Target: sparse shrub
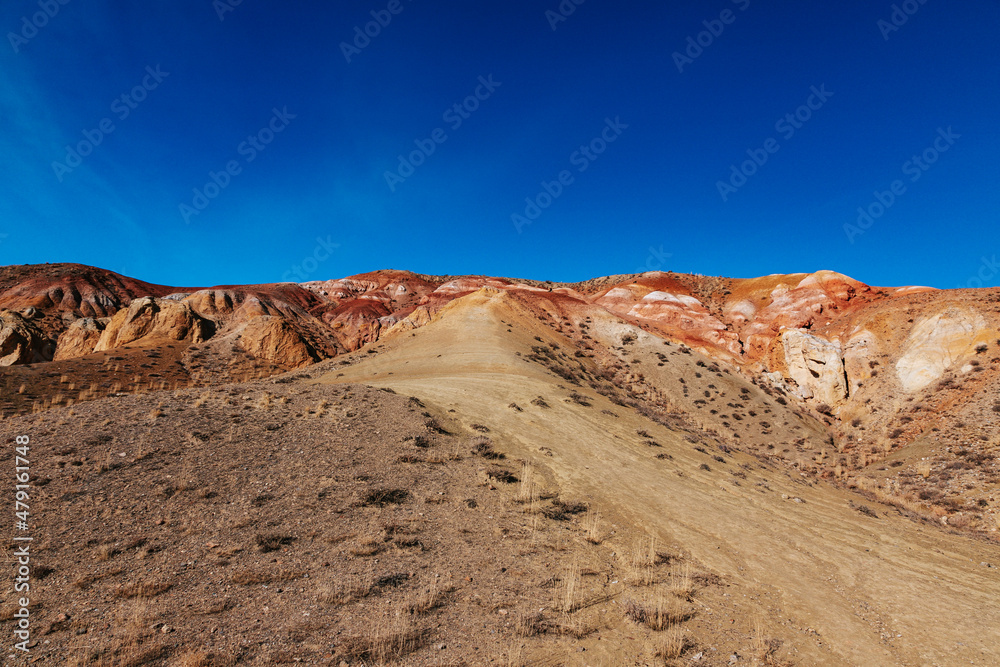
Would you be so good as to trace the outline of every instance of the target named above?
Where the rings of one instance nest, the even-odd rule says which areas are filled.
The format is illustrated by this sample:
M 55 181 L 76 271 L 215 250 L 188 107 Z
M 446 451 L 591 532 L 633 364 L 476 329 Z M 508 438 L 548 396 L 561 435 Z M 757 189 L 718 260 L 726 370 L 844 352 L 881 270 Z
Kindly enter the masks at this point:
M 873 510 L 869 507 L 865 505 L 859 505 L 854 508 L 858 511 L 863 514 L 872 518 L 878 518 L 878 514 Z
M 542 514 L 548 519 L 560 521 L 566 521 L 573 515 L 585 512 L 588 508 L 585 504 L 577 502 L 565 502 L 557 499 L 552 501 L 551 507 L 542 508 Z
M 262 553 L 267 553 L 276 551 L 283 546 L 291 544 L 294 538 L 286 535 L 270 534 L 264 534 L 258 533 L 255 537 L 255 544 Z
M 508 484 L 517 483 L 519 480 L 511 471 L 497 467 L 493 467 L 487 471 L 487 477 L 501 483 Z
M 492 441 L 488 438 L 484 436 L 476 436 L 470 441 L 471 449 L 471 453 L 480 456 L 489 460 L 501 460 L 507 458 L 503 453 L 495 451 L 492 446 Z
M 429 417 L 425 419 L 425 428 L 430 432 L 447 435 L 449 434 L 447 430 L 443 427 L 437 419 L 433 417 Z
M 390 504 L 400 504 L 406 501 L 410 496 L 410 492 L 404 489 L 398 489 L 379 488 L 372 489 L 364 493 L 360 501 L 361 506 L 372 506 L 383 507 Z

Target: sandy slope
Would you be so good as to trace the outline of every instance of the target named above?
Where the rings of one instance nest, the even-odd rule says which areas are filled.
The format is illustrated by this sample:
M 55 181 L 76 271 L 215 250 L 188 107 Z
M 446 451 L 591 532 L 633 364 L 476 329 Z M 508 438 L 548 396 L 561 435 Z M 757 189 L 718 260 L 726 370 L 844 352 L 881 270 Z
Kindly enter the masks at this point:
M 848 504 L 861 499 L 821 483 L 810 484 L 742 455 L 727 455 L 723 465 L 670 431 L 585 389 L 593 404 L 588 408 L 569 401 L 570 387 L 541 367 L 516 354 L 529 354 L 535 335 L 565 347 L 572 346 L 502 294 L 483 290 L 447 305 L 434 323 L 380 342 L 383 351 L 321 378 L 320 383 L 363 382 L 419 397 L 470 421 L 489 425 L 500 448 L 546 467 L 564 492 L 586 498 L 608 513 L 659 536 L 739 586 L 734 595 L 757 596 L 769 633 L 785 640 L 798 664 L 903 665 L 1000 664 L 1000 548 L 920 526 L 877 506 L 878 519 L 859 513 Z M 645 446 L 634 433 L 643 428 L 665 447 L 661 451 Z M 530 404 L 536 396 L 543 396 L 551 408 Z M 749 464 L 745 479 L 732 475 L 743 470 L 736 464 Z M 673 455 L 673 461 L 654 458 L 659 451 Z M 523 413 L 507 407 L 516 401 Z

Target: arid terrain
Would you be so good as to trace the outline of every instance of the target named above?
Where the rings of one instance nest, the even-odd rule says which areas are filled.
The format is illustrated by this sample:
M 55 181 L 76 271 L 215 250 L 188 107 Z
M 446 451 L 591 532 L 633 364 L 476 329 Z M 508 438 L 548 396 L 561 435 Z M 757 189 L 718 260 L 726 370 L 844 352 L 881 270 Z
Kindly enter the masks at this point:
M 476 276 L 429 276 L 390 270 L 313 283 L 179 288 L 153 285 L 91 267 L 69 264 L 0 267 L 0 427 L 13 479 L 15 437 L 31 437 L 32 635 L 27 657 L 3 647 L 4 664 L 133 665 L 319 664 L 324 665 L 1000 665 L 1000 290 L 937 290 L 925 287 L 872 287 L 832 271 L 738 279 L 656 272 L 566 284 Z M 8 577 L 0 613 L 0 634 L 11 639 L 17 622 L 13 577 Z M 9 541 L 2 558 L 14 568 L 16 542 Z

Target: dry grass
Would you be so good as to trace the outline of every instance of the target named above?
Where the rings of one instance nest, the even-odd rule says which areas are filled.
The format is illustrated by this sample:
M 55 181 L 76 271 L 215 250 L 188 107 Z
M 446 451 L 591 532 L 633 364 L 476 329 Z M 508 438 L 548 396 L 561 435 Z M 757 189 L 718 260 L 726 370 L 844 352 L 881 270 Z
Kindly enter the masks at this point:
M 587 527 L 587 541 L 594 545 L 598 545 L 602 543 L 603 539 L 600 529 L 600 513 L 596 511 L 589 516 Z
M 522 470 L 519 487 L 515 500 L 520 503 L 531 503 L 538 499 L 538 490 L 534 478 L 534 472 L 533 468 L 529 463 L 525 462 L 522 467 Z
M 680 658 L 685 650 L 686 644 L 681 628 L 678 626 L 672 626 L 663 637 L 657 640 L 655 651 L 656 656 L 666 659 L 673 659 Z
M 779 645 L 778 642 L 773 641 L 766 638 L 762 627 L 761 619 L 757 618 L 754 622 L 754 626 L 749 648 L 749 654 L 753 665 L 759 666 L 778 667 L 784 663 L 778 660 L 775 654 Z
M 228 656 L 224 656 L 199 650 L 189 650 L 177 658 L 177 662 L 171 663 L 174 667 L 229 667 L 236 664 L 235 658 Z
M 646 586 L 651 585 L 655 579 L 654 567 L 658 562 L 657 544 L 654 536 L 650 535 L 637 541 L 630 552 L 627 567 L 630 581 L 635 585 Z
M 563 580 L 563 591 L 561 603 L 561 610 L 566 613 L 571 613 L 577 609 L 579 590 L 581 581 L 580 569 L 578 563 L 574 563 L 568 568 Z
M 128 609 L 122 608 L 117 611 L 115 625 L 118 630 L 110 644 L 99 653 L 84 657 L 78 664 L 99 667 L 136 667 L 154 661 L 163 656 L 166 650 L 162 645 L 150 645 L 149 630 L 149 615 L 148 602 L 138 601 Z
M 145 599 L 154 597 L 166 592 L 173 586 L 165 582 L 141 581 L 125 585 L 115 591 L 115 597 L 130 599 L 135 598 Z
M 423 591 L 407 603 L 406 607 L 409 612 L 416 615 L 428 613 L 441 605 L 448 593 L 454 590 L 454 587 L 449 584 L 442 585 L 440 578 L 436 577 L 431 580 L 429 587 Z
M 523 650 L 518 644 L 510 648 L 505 654 L 500 657 L 499 664 L 505 667 L 528 667 L 523 657 Z
M 365 636 L 348 638 L 339 647 L 342 657 L 374 661 L 377 665 L 397 660 L 421 647 L 427 639 L 428 632 L 417 625 L 412 615 L 398 612 L 392 616 L 383 616 L 372 625 Z
M 682 599 L 690 599 L 695 590 L 693 578 L 691 572 L 690 564 L 686 563 L 683 566 L 674 568 L 671 573 L 670 582 L 670 589 L 673 594 Z
M 119 553 L 114 544 L 103 544 L 98 547 L 96 554 L 97 561 L 106 562 Z
M 367 598 L 373 591 L 375 587 L 375 579 L 373 570 L 369 569 L 366 573 L 359 575 L 353 575 L 339 578 L 335 584 L 322 586 L 318 592 L 317 598 L 320 603 L 332 605 L 344 605 L 354 601 Z
M 358 557 L 368 557 L 376 555 L 383 550 L 384 546 L 383 542 L 377 538 L 369 536 L 361 539 L 347 551 L 353 556 Z
M 634 600 L 627 600 L 622 604 L 626 616 L 635 622 L 644 625 L 654 631 L 662 631 L 686 621 L 689 616 L 688 612 L 684 609 L 676 598 L 669 596 L 664 590 L 658 590 L 653 597 L 652 602 L 644 603 Z
M 284 582 L 296 580 L 304 577 L 306 573 L 301 571 L 291 570 L 280 570 L 276 572 L 271 572 L 259 570 L 244 570 L 242 571 L 234 572 L 231 577 L 231 581 L 236 584 L 248 585 L 251 584 L 269 584 L 275 582 Z
M 538 612 L 520 612 L 515 619 L 514 629 L 515 635 L 519 637 L 533 637 L 544 633 L 547 628 L 547 624 L 542 614 Z

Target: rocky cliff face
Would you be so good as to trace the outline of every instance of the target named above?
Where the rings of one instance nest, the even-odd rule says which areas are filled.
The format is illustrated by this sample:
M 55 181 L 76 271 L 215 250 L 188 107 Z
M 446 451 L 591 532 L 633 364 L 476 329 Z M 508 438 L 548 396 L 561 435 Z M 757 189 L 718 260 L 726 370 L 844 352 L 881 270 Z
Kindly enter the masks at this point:
M 153 297 L 143 297 L 133 301 L 128 307 L 121 310 L 112 317 L 94 348 L 95 353 L 135 344 L 141 345 L 158 345 L 166 341 L 186 341 L 192 343 L 202 342 L 212 335 L 213 328 L 210 322 L 196 314 L 189 305 L 166 299 L 157 299 Z
M 925 317 L 915 324 L 906 339 L 902 354 L 894 366 L 902 388 L 908 392 L 914 392 L 926 387 L 943 376 L 945 372 L 962 359 L 971 359 L 975 354 L 975 345 L 988 342 L 991 332 L 983 315 L 969 308 L 957 307 L 948 307 L 943 311 Z
M 56 347 L 55 360 L 65 360 L 84 356 L 93 353 L 111 318 L 82 318 L 72 322 L 67 329 L 60 334 Z
M 26 313 L 7 310 L 0 311 L 0 366 L 31 363 L 51 359 L 53 352 L 51 343 L 47 341 L 41 330 L 32 322 L 34 309 L 26 309 Z
M 827 340 L 798 329 L 789 329 L 782 332 L 779 343 L 783 349 L 788 376 L 795 382 L 798 388 L 797 394 L 804 399 L 814 399 L 820 403 L 830 406 L 840 405 L 849 395 L 845 374 L 842 349 L 838 342 Z

